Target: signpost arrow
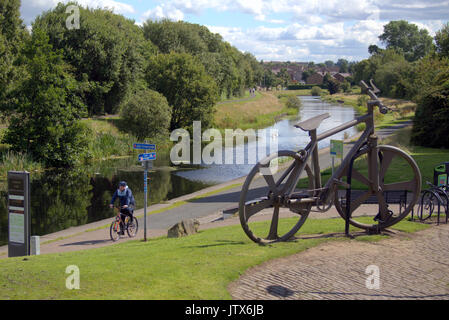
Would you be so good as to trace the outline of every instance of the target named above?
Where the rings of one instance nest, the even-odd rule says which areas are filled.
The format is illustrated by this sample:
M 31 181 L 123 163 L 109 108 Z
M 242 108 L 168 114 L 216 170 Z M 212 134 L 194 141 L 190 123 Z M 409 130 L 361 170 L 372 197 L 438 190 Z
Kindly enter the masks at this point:
M 138 143 L 134 143 L 133 146 L 134 149 L 151 150 L 156 150 L 156 145 L 154 144 Z
M 143 161 L 157 160 L 156 159 L 156 152 L 152 152 L 150 153 L 141 154 L 138 156 L 138 160 L 142 162 Z

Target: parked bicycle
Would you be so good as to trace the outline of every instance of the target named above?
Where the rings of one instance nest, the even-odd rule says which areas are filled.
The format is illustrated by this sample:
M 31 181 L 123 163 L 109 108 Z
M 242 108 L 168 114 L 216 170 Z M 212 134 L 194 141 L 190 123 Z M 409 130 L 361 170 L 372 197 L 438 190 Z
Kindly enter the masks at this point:
M 371 81 L 369 86 L 362 80 L 362 90 L 370 96 L 367 106 L 367 113 L 355 119 L 318 135 L 317 130 L 323 120 L 329 117 L 328 113 L 300 122 L 294 126 L 309 133 L 310 143 L 303 149 L 298 151 L 282 150 L 270 155 L 256 164 L 248 175 L 242 188 L 239 204 L 239 215 L 242 228 L 249 238 L 258 243 L 267 243 L 290 240 L 295 235 L 304 223 L 313 207 L 318 211 L 325 212 L 334 204 L 340 216 L 347 221 L 347 230 L 349 230 L 349 224 L 368 231 L 377 233 L 397 223 L 407 216 L 417 202 L 421 191 L 421 173 L 413 158 L 398 148 L 386 145 L 378 145 L 378 138 L 375 134 L 374 119 L 375 106 L 383 114 L 388 113 L 388 108 L 382 104 L 376 95 L 379 91 Z M 365 129 L 343 160 L 340 166 L 322 187 L 318 148 L 318 142 L 361 123 L 365 123 Z M 365 214 L 368 209 L 363 203 L 374 198 L 375 216 L 371 223 L 366 221 L 366 217 L 359 219 L 358 216 Z M 386 201 L 387 193 L 406 194 L 405 199 L 396 208 Z M 263 224 L 253 224 L 257 216 L 271 215 L 271 225 L 263 230 Z M 280 208 L 287 208 L 293 219 L 283 219 L 280 225 Z M 350 199 L 355 193 L 352 186 L 357 184 L 359 190 L 354 200 Z M 346 190 L 346 195 L 341 197 L 342 189 Z M 308 166 L 311 159 L 312 169 Z
M 126 216 L 124 224 L 121 218 L 120 207 L 116 206 L 115 208 L 117 212 L 117 214 L 114 220 L 111 224 L 110 229 L 110 236 L 112 241 L 118 241 L 120 238 L 121 232 L 125 230 L 128 235 L 128 236 L 132 238 L 136 236 L 138 229 L 138 221 L 136 217 L 133 217 L 132 222 L 130 221 L 130 217 Z
M 435 209 L 437 209 L 436 213 L 437 215 L 437 222 L 439 225 L 440 221 L 441 208 L 443 208 L 446 216 L 446 223 L 448 222 L 449 202 L 449 187 L 446 185 L 441 186 L 437 186 L 429 182 L 427 182 L 429 189 L 423 191 L 421 197 L 417 213 L 418 218 L 420 221 L 424 221 L 432 217 L 434 213 Z

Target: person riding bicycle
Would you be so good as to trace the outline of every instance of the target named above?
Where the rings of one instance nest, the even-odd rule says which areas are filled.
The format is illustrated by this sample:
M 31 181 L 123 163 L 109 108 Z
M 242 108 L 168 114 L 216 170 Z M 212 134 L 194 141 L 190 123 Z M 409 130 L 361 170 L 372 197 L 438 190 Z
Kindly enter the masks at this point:
M 120 207 L 120 215 L 124 226 L 126 217 L 129 216 L 131 224 L 133 220 L 133 214 L 135 203 L 134 197 L 131 190 L 127 185 L 126 181 L 121 181 L 118 188 L 113 195 L 110 205 L 110 208 L 113 208 L 115 200 L 119 197 Z M 119 233 L 124 234 L 124 230 L 123 229 L 122 224 L 120 224 L 121 232 Z

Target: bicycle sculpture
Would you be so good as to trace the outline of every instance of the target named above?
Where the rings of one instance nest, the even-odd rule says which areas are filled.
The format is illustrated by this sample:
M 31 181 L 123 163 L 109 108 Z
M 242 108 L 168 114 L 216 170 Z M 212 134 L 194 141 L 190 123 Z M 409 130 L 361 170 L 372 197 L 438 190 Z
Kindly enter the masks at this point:
M 379 92 L 371 80 L 369 86 L 361 80 L 362 90 L 372 98 L 367 103 L 367 114 L 318 135 L 317 130 L 323 120 L 330 116 L 326 113 L 298 123 L 296 127 L 308 132 L 310 137 L 310 142 L 304 149 L 297 151 L 283 150 L 270 155 L 257 163 L 248 175 L 242 188 L 239 204 L 239 218 L 244 231 L 251 240 L 258 243 L 269 243 L 277 241 L 285 241 L 293 238 L 304 223 L 313 207 L 320 212 L 325 212 L 334 204 L 341 217 L 346 220 L 346 232 L 348 236 L 349 224 L 372 233 L 377 233 L 397 223 L 408 215 L 418 200 L 421 189 L 421 173 L 413 158 L 398 148 L 386 145 L 378 145 L 378 138 L 375 134 L 374 123 L 374 108 L 377 106 L 382 114 L 386 114 L 388 110 L 375 95 Z M 366 123 L 365 129 L 343 160 L 340 166 L 322 187 L 318 150 L 318 142 L 361 123 Z M 365 204 L 369 199 L 375 206 L 374 219 L 358 218 L 367 211 Z M 389 193 L 397 193 L 406 196 L 397 207 L 387 200 Z M 253 224 L 258 218 L 270 214 L 272 223 L 263 231 L 263 224 Z M 285 212 L 293 218 L 280 221 L 280 208 L 286 208 Z M 353 191 L 352 184 L 359 184 L 358 191 Z M 308 165 L 311 159 L 312 168 Z

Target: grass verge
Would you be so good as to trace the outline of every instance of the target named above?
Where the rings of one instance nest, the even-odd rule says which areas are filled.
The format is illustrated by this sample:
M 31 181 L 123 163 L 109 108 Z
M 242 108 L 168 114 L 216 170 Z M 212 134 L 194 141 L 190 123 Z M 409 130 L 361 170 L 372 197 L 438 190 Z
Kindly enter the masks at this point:
M 22 258 L 12 258 L 0 260 L 0 287 L 0 299 L 189 299 L 231 299 L 226 287 L 249 268 L 260 264 L 266 261 L 300 252 L 328 241 L 351 241 L 344 238 L 323 236 L 304 239 L 267 246 L 256 245 L 245 236 L 240 226 L 231 226 L 206 230 L 189 237 L 174 239 L 159 238 L 147 242 L 131 241 L 97 249 L 28 257 L 26 261 Z M 342 233 L 345 228 L 342 219 L 315 220 L 309 219 L 300 231 L 302 235 L 311 234 Z M 80 290 L 67 290 L 65 285 L 68 276 L 65 272 L 68 265 L 77 265 L 80 271 Z M 410 232 L 426 229 L 427 225 L 402 220 L 397 226 Z M 281 219 L 279 225 L 281 233 L 286 225 L 291 225 L 290 219 Z M 363 236 L 360 241 L 381 240 L 378 236 Z M 266 228 L 269 222 L 258 222 L 254 228 Z M 119 270 L 127 270 L 125 280 Z
M 258 92 L 261 97 L 247 101 L 233 102 L 222 104 L 216 106 L 216 113 L 214 119 L 216 127 L 222 130 L 225 128 L 234 129 L 240 129 L 244 130 L 249 129 L 259 129 L 267 127 L 273 124 L 282 117 L 297 115 L 298 110 L 286 107 L 284 102 L 280 101 L 275 92 Z

